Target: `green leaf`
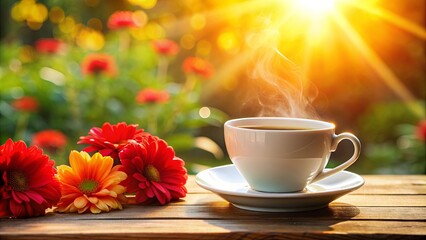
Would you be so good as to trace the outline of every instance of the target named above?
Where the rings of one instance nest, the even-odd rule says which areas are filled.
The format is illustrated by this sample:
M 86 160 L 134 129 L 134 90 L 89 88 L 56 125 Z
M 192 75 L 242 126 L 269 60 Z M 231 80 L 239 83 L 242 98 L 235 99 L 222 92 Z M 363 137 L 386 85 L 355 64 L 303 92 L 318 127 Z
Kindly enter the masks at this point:
M 194 138 L 192 135 L 186 134 L 174 134 L 169 136 L 164 140 L 169 144 L 167 145 L 172 146 L 175 151 L 185 151 L 190 149 L 193 148 L 194 144 Z

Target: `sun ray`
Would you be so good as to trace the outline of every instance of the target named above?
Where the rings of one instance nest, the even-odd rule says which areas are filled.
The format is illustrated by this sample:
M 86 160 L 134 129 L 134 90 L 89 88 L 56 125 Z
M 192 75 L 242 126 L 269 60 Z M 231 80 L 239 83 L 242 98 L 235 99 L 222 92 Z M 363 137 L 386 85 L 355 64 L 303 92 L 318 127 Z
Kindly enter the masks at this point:
M 377 54 L 369 47 L 358 33 L 354 29 L 346 19 L 346 18 L 336 11 L 332 16 L 337 24 L 353 45 L 358 49 L 359 53 L 370 65 L 373 69 L 381 78 L 388 87 L 398 96 L 403 100 L 412 111 L 420 117 L 425 117 L 425 112 L 421 105 L 416 103 L 416 99 L 411 93 L 401 82 L 398 78 L 389 68 Z
M 309 28 L 307 31 L 307 41 L 305 46 L 304 47 L 304 51 L 303 56 L 304 54 L 302 65 L 303 77 L 302 75 L 303 86 L 307 86 L 308 83 L 309 85 L 309 74 L 311 66 L 311 62 L 314 49 L 314 41 L 317 40 L 320 33 L 319 30 L 322 23 L 322 21 L 312 21 L 309 26 Z
M 255 11 L 260 11 L 267 6 L 259 1 L 249 1 L 245 2 L 233 3 L 226 5 L 220 5 L 220 7 L 210 9 L 205 11 L 200 11 L 196 13 L 198 14 L 214 20 L 214 25 L 221 26 L 219 25 L 227 23 L 227 17 L 231 16 L 235 17 L 236 14 L 242 16 L 248 13 L 252 13 Z M 187 27 L 193 14 L 189 14 L 180 17 L 174 21 L 165 24 L 164 27 L 167 32 L 172 34 L 178 36 L 188 31 Z
M 233 80 L 231 76 L 234 76 L 244 68 L 247 68 L 255 55 L 259 54 L 260 49 L 264 49 L 266 48 L 271 52 L 269 54 L 281 53 L 278 51 L 279 31 L 294 15 L 295 11 L 292 8 L 284 17 L 280 18 L 277 22 L 271 23 L 267 17 L 265 18 L 263 23 L 266 27 L 263 31 L 254 33 L 253 40 L 252 41 L 248 40 L 248 48 L 241 52 L 237 55 L 224 63 L 219 72 L 216 73 L 216 77 L 219 81 L 210 81 L 206 87 L 207 91 L 205 96 L 208 98 L 221 86 L 229 85 L 229 82 Z M 223 14 L 224 11 L 230 11 L 234 8 L 226 8 L 216 12 L 215 14 Z M 244 5 L 244 9 L 248 10 L 258 5 Z
M 345 1 L 341 3 L 345 3 L 353 7 L 355 7 L 361 10 L 379 17 L 386 21 L 387 21 L 404 30 L 422 39 L 426 39 L 426 29 L 418 24 L 411 22 L 396 14 L 387 10 L 380 8 L 376 6 L 368 5 L 362 2 L 353 0 Z

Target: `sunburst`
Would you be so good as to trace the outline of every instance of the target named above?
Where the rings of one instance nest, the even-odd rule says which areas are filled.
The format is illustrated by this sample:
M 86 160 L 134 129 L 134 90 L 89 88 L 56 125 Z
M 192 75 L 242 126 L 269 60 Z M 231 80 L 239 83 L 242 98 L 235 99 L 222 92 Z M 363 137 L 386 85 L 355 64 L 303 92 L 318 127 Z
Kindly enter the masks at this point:
M 234 59 L 230 59 L 224 63 L 224 67 L 218 74 L 222 80 L 222 84 L 229 80 L 229 73 L 243 68 L 247 63 L 247 59 L 255 55 L 257 50 L 263 46 L 273 46 L 279 42 L 273 32 L 281 32 L 281 40 L 285 38 L 303 39 L 296 47 L 304 49 L 302 64 L 304 85 L 309 84 L 309 76 L 311 60 L 315 50 L 321 47 L 321 39 L 331 38 L 339 34 L 347 39 L 346 43 L 365 61 L 389 89 L 404 102 L 410 110 L 420 118 L 425 118 L 425 111 L 417 99 L 408 89 L 403 82 L 367 42 L 363 38 L 347 18 L 343 9 L 347 8 L 361 10 L 358 18 L 367 17 L 374 17 L 384 20 L 421 39 L 426 39 L 426 31 L 423 27 L 380 7 L 379 4 L 375 4 L 368 1 L 344 0 L 272 0 L 268 1 L 252 1 L 230 5 L 208 14 L 224 15 L 237 12 L 242 16 L 248 13 L 258 13 L 263 16 L 273 16 L 266 18 L 269 22 L 263 32 L 260 40 L 251 45 L 249 49 Z M 330 25 L 337 26 L 338 32 L 329 32 Z M 253 19 L 247 19 L 247 25 L 254 24 Z M 217 87 L 218 83 L 211 85 Z

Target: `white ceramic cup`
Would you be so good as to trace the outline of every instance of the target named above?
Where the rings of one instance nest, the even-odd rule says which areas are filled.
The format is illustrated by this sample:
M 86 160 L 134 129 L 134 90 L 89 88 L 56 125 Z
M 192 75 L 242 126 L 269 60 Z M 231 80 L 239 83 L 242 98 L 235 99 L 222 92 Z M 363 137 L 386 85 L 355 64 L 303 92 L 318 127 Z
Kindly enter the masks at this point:
M 231 160 L 253 190 L 265 192 L 294 192 L 301 191 L 310 183 L 320 180 L 345 169 L 355 162 L 359 158 L 361 145 L 357 137 L 350 133 L 343 133 L 336 135 L 334 124 L 322 121 L 297 118 L 265 117 L 256 117 L 254 118 L 244 118 L 229 120 L 224 125 L 224 132 L 226 147 Z M 335 151 L 339 142 L 346 139 L 350 140 L 354 147 L 354 152 L 350 159 L 335 168 L 325 170 L 331 153 Z M 255 129 L 246 127 L 260 127 L 266 127 L 271 129 Z M 271 128 L 291 128 L 289 130 Z

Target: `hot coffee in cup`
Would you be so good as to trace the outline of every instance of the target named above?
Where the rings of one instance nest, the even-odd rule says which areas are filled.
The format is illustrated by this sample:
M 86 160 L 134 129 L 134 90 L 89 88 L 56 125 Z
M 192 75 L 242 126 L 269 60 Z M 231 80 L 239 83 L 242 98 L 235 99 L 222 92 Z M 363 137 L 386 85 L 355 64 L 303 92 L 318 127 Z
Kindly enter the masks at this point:
M 252 189 L 265 192 L 295 192 L 303 190 L 307 184 L 320 180 L 345 169 L 355 162 L 359 157 L 361 145 L 357 137 L 350 133 L 335 134 L 335 126 L 331 123 L 315 120 L 296 118 L 266 117 L 258 117 L 254 118 L 243 118 L 230 120 L 225 123 L 225 141 L 227 150 L 232 162 L 248 183 Z M 325 170 L 331 154 L 335 151 L 339 142 L 346 139 L 354 144 L 354 153 L 350 159 L 338 166 L 332 169 Z

